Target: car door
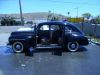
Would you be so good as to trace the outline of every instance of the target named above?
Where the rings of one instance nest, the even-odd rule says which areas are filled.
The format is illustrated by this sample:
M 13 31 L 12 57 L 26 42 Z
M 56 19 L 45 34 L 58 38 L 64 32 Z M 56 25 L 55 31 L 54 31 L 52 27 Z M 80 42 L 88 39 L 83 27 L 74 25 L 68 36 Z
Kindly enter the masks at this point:
M 51 25 L 50 27 L 50 31 L 51 35 L 50 33 L 51 36 L 50 36 L 52 39 L 52 43 L 58 44 L 60 42 L 61 43 L 60 39 L 61 41 L 62 39 L 62 30 L 60 26 L 61 25 L 53 24 L 55 25 Z
M 42 43 L 43 40 L 47 40 L 46 41 L 48 40 L 49 42 L 50 38 L 50 26 L 48 25 L 41 25 L 38 29 L 37 34 L 38 38 L 37 36 L 37 43 Z

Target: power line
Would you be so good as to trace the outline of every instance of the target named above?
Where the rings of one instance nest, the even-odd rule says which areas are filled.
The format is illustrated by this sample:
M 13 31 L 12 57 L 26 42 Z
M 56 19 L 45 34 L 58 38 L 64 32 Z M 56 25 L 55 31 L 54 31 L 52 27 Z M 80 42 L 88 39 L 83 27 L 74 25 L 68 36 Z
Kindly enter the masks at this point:
M 84 2 L 73 2 L 69 1 L 71 2 L 63 1 L 51 0 L 43 0 L 41 1 L 46 1 L 54 3 L 58 3 L 62 4 L 60 3 L 70 4 L 74 4 L 85 5 L 89 5 L 100 6 L 100 4 L 93 3 L 95 4 Z

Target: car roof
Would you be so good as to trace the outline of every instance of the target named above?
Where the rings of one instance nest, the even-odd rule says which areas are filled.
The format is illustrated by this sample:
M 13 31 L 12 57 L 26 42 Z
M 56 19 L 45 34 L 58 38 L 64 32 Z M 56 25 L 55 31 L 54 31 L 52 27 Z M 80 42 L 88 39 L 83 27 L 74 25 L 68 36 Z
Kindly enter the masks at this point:
M 47 21 L 49 22 L 44 22 L 37 24 L 41 26 L 42 25 L 47 25 L 45 24 L 50 25 L 75 25 L 73 23 L 66 21 Z
M 81 32 L 82 32 L 76 25 L 70 22 L 66 21 L 50 21 L 48 22 L 43 22 L 38 24 L 39 26 L 44 25 L 60 25 L 71 26 L 76 28 Z
M 59 21 L 47 21 L 49 22 L 44 22 L 37 24 L 40 25 L 46 25 L 44 24 L 53 25 L 64 25 L 64 23 Z

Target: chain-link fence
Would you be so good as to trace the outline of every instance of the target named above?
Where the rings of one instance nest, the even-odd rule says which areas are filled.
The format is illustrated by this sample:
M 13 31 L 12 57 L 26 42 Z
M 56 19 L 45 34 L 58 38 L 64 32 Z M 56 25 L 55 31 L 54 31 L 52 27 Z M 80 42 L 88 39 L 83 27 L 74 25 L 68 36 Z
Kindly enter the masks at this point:
M 75 25 L 77 25 L 86 35 L 87 36 L 93 40 L 93 41 L 98 42 L 100 43 L 100 24 L 96 24 L 86 23 L 75 23 Z

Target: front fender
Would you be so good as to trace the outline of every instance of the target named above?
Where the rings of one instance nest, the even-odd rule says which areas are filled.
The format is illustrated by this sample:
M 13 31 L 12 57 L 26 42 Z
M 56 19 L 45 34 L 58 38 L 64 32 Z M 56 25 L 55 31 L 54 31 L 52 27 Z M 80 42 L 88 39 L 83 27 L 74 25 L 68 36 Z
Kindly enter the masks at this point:
M 77 35 L 73 34 L 75 35 L 71 34 L 69 34 L 65 35 L 66 42 L 67 41 L 76 41 L 82 38 L 84 38 L 84 36 L 82 35 Z
M 80 44 L 78 45 L 88 45 L 88 39 L 84 36 L 80 36 L 82 35 L 78 36 L 68 35 L 65 37 L 65 42 L 66 40 L 65 44 L 66 43 L 70 41 L 76 41 Z
M 30 45 L 34 45 L 34 36 L 28 35 L 30 36 L 24 36 L 26 35 L 22 36 L 10 36 L 9 39 L 9 44 L 13 44 L 13 42 L 20 41 L 24 43 L 26 43 Z
M 28 39 L 28 37 L 26 36 L 10 36 L 8 40 L 10 44 L 11 43 L 12 43 L 16 41 L 27 41 Z
M 65 41 L 67 42 L 69 41 L 73 41 L 77 38 L 71 35 L 72 34 L 68 34 L 66 35 L 65 36 Z

